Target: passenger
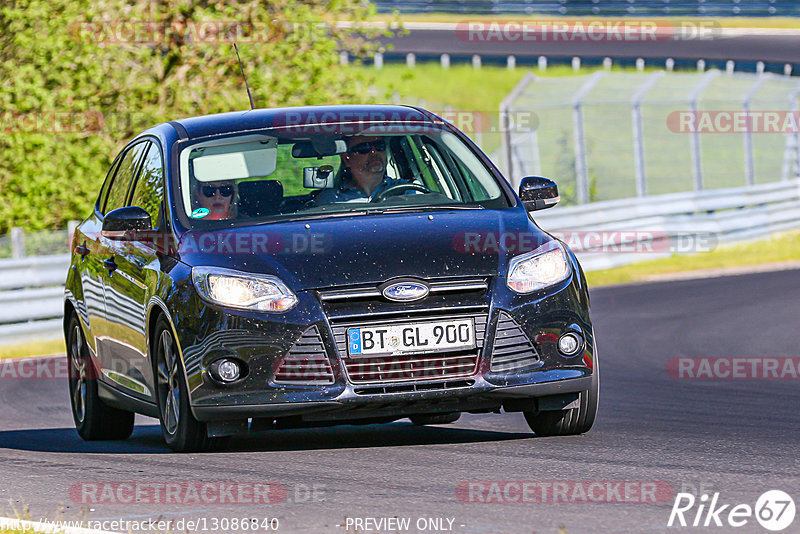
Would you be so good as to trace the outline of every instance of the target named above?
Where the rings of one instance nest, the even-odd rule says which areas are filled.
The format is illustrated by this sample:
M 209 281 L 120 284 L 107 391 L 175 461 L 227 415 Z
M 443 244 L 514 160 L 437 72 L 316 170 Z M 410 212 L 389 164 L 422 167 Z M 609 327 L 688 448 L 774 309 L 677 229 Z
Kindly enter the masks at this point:
M 237 190 L 235 181 L 224 181 L 202 182 L 195 182 L 194 195 L 195 202 L 199 209 L 194 211 L 193 217 L 209 220 L 224 220 L 236 217 L 236 205 L 235 201 Z

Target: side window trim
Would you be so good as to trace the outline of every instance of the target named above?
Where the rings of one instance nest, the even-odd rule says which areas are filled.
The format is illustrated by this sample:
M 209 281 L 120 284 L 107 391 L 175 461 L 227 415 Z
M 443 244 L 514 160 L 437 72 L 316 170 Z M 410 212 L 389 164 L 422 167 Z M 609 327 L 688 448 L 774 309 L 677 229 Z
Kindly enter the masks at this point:
M 132 177 L 129 181 L 127 185 L 124 204 L 125 206 L 131 193 L 131 184 L 138 175 L 138 173 L 141 168 L 142 160 L 147 150 L 143 150 L 136 163 L 136 168 Z M 119 161 L 121 162 L 130 151 L 136 149 L 137 146 L 143 143 L 149 143 L 149 140 L 143 140 L 139 139 L 137 142 L 130 144 L 125 150 L 120 153 L 121 157 Z M 108 193 L 106 192 L 101 211 L 104 217 L 107 212 L 106 208 L 108 201 Z M 115 171 L 115 176 L 109 184 L 108 191 L 112 189 L 118 168 Z
M 130 206 L 136 186 L 137 185 L 142 172 L 143 168 L 151 147 L 153 146 L 153 142 L 148 139 L 143 141 L 146 145 L 143 150 L 135 171 L 129 184 L 125 199 L 124 206 Z
M 167 180 L 164 152 L 158 139 L 154 138 L 147 138 L 149 145 L 143 154 L 135 178 L 131 183 L 125 205 L 131 206 L 135 195 L 138 184 L 144 170 L 145 163 L 147 162 L 150 151 L 153 147 L 158 151 L 162 174 L 161 180 L 164 193 L 159 204 L 159 209 L 161 221 L 161 226 L 166 224 L 167 211 L 164 204 L 166 200 L 166 186 Z M 151 221 L 155 224 L 157 221 Z
M 119 165 L 126 150 L 122 150 L 113 161 L 110 167 L 99 194 L 95 206 L 95 211 L 101 218 L 104 216 L 103 209 L 109 191 Z

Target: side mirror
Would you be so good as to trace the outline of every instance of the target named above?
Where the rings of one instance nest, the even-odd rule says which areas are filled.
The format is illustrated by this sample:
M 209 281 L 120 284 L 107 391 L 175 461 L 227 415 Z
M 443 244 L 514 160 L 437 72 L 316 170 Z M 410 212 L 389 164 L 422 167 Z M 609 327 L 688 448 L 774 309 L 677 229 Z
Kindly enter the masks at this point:
M 519 192 L 519 196 L 527 210 L 531 211 L 545 209 L 556 205 L 560 200 L 556 183 L 548 178 L 532 176 L 523 178 L 520 184 Z
M 137 206 L 129 206 L 115 209 L 106 214 L 103 222 L 102 231 L 102 235 L 110 239 L 123 239 L 135 237 L 139 232 L 148 232 L 153 229 L 149 213 L 142 208 Z

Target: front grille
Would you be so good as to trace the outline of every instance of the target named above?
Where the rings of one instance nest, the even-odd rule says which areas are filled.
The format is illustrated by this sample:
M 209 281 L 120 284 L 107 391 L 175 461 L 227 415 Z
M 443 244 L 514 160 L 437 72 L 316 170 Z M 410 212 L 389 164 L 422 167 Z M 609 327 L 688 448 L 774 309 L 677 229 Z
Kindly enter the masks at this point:
M 501 312 L 499 317 L 492 354 L 490 370 L 495 373 L 508 374 L 527 372 L 535 369 L 540 364 L 540 359 L 533 345 L 527 336 L 513 318 L 505 312 Z
M 275 383 L 304 384 L 332 384 L 334 380 L 333 371 L 318 330 L 315 325 L 304 332 L 300 338 L 293 345 L 286 355 L 279 361 L 274 374 Z
M 424 354 L 353 359 L 349 358 L 345 359 L 345 368 L 351 381 L 356 384 L 433 380 L 457 378 L 473 376 L 476 371 L 478 360 L 478 352 L 473 349 L 469 352 L 436 354 L 428 355 Z
M 477 372 L 479 356 L 484 343 L 488 314 L 482 311 L 469 313 L 454 313 L 448 314 L 438 311 L 407 313 L 389 318 L 350 320 L 343 324 L 336 323 L 332 325 L 335 342 L 350 381 L 355 384 L 360 384 L 436 380 L 471 377 Z M 347 351 L 347 329 L 356 327 L 388 325 L 457 319 L 472 318 L 475 326 L 476 348 L 472 349 L 440 353 L 350 358 Z
M 432 295 L 453 293 L 476 292 L 485 292 L 488 288 L 488 283 L 486 278 L 468 278 L 466 279 L 450 279 L 430 280 L 426 282 Z M 320 300 L 324 302 L 341 301 L 351 301 L 355 299 L 374 299 L 383 300 L 382 294 L 377 285 L 362 286 L 340 289 L 323 290 L 319 292 Z

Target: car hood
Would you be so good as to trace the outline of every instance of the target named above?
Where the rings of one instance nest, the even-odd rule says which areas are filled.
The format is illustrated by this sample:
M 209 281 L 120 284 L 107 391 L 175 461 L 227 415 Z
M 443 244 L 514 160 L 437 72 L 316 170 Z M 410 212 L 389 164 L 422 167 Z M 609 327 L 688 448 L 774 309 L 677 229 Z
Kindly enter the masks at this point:
M 438 278 L 449 277 L 505 276 L 509 258 L 533 249 L 552 238 L 537 227 L 521 207 L 501 210 L 479 209 L 361 215 L 265 224 L 213 231 L 188 231 L 181 238 L 179 253 L 182 261 L 192 266 L 205 265 L 278 276 L 294 290 L 303 290 L 377 283 L 398 277 Z

